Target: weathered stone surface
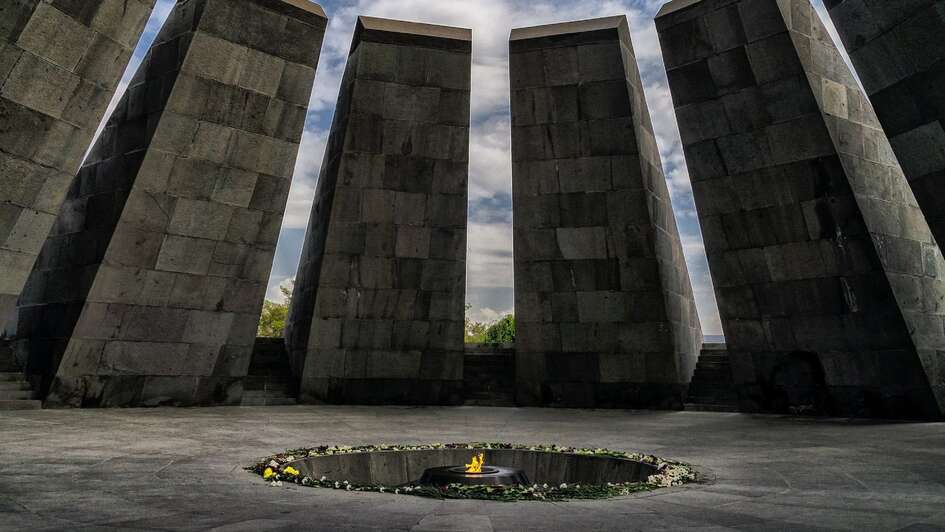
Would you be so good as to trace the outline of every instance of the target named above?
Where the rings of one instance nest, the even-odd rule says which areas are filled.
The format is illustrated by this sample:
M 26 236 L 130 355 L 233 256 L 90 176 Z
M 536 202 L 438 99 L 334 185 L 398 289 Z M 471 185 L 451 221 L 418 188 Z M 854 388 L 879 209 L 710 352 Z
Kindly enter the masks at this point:
M 99 124 L 156 0 L 87 0 L 80 3 L 31 0 L 8 0 L 0 8 L 0 273 L 0 337 L 12 337 L 16 331 L 16 301 L 58 212 L 70 183 Z
M 793 408 L 857 416 L 939 417 L 945 407 L 945 333 L 943 329 L 945 290 L 942 256 L 873 111 L 808 0 L 752 1 L 705 0 L 666 6 L 657 23 L 682 136 L 741 407 L 747 410 L 783 411 Z
M 513 30 L 511 40 L 513 188 L 517 345 L 517 402 L 526 405 L 681 408 L 683 395 L 694 368 L 702 338 L 688 274 L 625 16 Z
M 269 406 L 265 407 L 224 407 L 196 412 L 188 409 L 115 409 L 90 415 L 59 411 L 7 412 L 0 413 L 0 434 L 3 440 L 0 468 L 17 472 L 16 488 L 3 486 L 4 528 L 12 530 L 78 530 L 91 527 L 130 530 L 190 531 L 194 528 L 232 530 L 395 530 L 407 532 L 513 532 L 533 530 L 552 532 L 641 530 L 652 532 L 755 530 L 785 531 L 866 530 L 941 531 L 945 526 L 941 474 L 935 465 L 945 442 L 945 425 L 922 423 L 862 423 L 713 413 L 515 408 Z M 421 497 L 287 486 L 279 490 L 237 468 L 296 442 L 401 443 L 480 440 L 489 436 L 506 440 L 552 442 L 590 448 L 603 446 L 685 460 L 714 480 L 613 499 L 562 504 L 521 503 L 512 505 L 473 501 L 434 501 Z M 41 475 L 24 472 L 23 457 L 44 471 Z M 419 463 L 407 471 L 418 479 L 426 465 Z M 458 455 L 456 463 L 468 462 L 469 454 Z M 383 463 L 373 459 L 361 471 Z M 352 478 L 345 471 L 328 478 Z
M 827 0 L 826 4 L 837 31 L 847 49 L 918 202 L 940 246 L 945 245 L 945 89 L 945 3 L 940 0 L 915 0 L 891 3 L 874 0 Z
M 463 29 L 361 17 L 357 26 L 342 85 L 296 281 L 286 336 L 294 372 L 301 377 L 300 401 L 340 403 L 461 404 L 462 398 L 467 188 L 471 58 L 471 31 Z
M 305 115 L 304 103 L 309 97 L 327 19 L 308 9 L 300 9 L 280 0 L 190 0 L 178 2 L 74 183 L 21 297 L 19 330 L 28 354 L 28 373 L 48 391 L 47 404 L 77 406 L 238 403 L 251 353 Z

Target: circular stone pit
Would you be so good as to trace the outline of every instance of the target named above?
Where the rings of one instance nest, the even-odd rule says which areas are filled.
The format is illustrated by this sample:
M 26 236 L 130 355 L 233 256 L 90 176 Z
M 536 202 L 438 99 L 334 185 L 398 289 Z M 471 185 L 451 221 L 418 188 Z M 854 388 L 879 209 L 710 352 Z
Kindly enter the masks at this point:
M 468 443 L 470 444 L 392 445 L 353 447 L 323 447 L 293 450 L 267 459 L 249 469 L 272 481 L 288 481 L 303 485 L 360 491 L 390 492 L 446 498 L 470 498 L 504 500 L 560 500 L 572 498 L 605 498 L 695 481 L 693 470 L 684 464 L 663 460 L 652 456 L 597 449 L 577 449 L 566 447 Z M 517 483 L 467 485 L 456 483 L 441 485 L 435 481 L 421 483 L 424 473 L 459 468 L 480 452 L 484 457 L 484 468 L 519 470 L 533 483 L 528 487 Z

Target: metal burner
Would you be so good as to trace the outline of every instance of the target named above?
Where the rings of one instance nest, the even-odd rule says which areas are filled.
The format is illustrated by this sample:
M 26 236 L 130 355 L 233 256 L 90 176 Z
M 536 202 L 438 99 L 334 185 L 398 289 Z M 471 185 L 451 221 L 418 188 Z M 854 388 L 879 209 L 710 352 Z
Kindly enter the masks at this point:
M 497 466 L 483 466 L 480 472 L 467 472 L 464 466 L 447 466 L 427 469 L 420 480 L 420 484 L 439 486 L 451 484 L 482 485 L 529 485 L 530 483 L 524 472 L 520 469 Z

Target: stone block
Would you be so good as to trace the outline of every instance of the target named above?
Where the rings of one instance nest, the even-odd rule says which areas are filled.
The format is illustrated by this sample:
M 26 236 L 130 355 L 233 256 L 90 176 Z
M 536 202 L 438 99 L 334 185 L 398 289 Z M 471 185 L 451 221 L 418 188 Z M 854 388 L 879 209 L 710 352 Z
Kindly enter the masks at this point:
M 512 127 L 515 282 L 517 319 L 517 399 L 526 404 L 552 404 L 561 406 L 656 407 L 679 403 L 655 393 L 649 397 L 625 391 L 652 381 L 662 387 L 668 373 L 676 384 L 688 379 L 676 364 L 694 365 L 701 333 L 677 230 L 625 17 L 611 18 L 512 30 L 510 63 Z M 652 348 L 668 370 L 663 374 L 646 375 L 638 347 L 625 330 L 643 321 L 654 322 L 677 337 Z M 662 301 L 670 295 L 685 309 L 669 308 Z M 690 60 L 692 54 L 668 59 L 670 63 Z M 706 88 L 692 86 L 693 95 Z
M 466 221 L 471 54 L 471 36 L 467 30 L 360 17 L 349 57 L 336 112 L 340 118 L 334 122 L 307 235 L 286 334 L 296 373 L 303 375 L 301 398 L 332 403 L 453 404 L 456 394 L 439 392 L 455 389 L 462 375 L 463 301 L 465 290 Z M 343 372 L 323 359 L 322 349 L 312 349 L 311 324 L 328 320 L 341 329 L 340 345 L 349 350 Z
M 281 97 L 283 80 L 294 74 L 293 84 L 311 84 L 327 19 L 312 19 L 309 10 L 262 0 L 227 2 L 196 0 L 176 5 L 76 179 L 27 284 L 21 316 L 31 350 L 27 367 L 53 402 L 64 400 L 106 406 L 229 404 L 238 399 L 249 360 L 303 123 L 294 112 L 268 116 L 268 109 L 295 105 Z M 83 78 L 70 98 L 87 101 L 110 98 L 101 89 L 122 70 L 105 60 L 125 61 L 136 39 L 114 24 L 145 24 L 149 2 L 89 2 L 89 40 L 80 51 L 59 48 L 69 35 L 37 41 L 44 33 L 33 35 L 29 45 L 52 66 L 67 67 Z M 48 88 L 30 94 L 28 105 L 79 124 L 92 118 L 95 106 L 52 107 Z M 297 33 L 297 19 L 306 19 L 310 33 L 303 46 L 304 58 L 295 63 L 269 44 Z M 47 146 L 54 140 L 71 152 L 72 144 L 60 142 L 64 131 L 54 123 L 35 160 L 59 167 L 68 161 Z M 220 19 L 245 20 L 250 17 L 266 22 L 234 32 L 219 32 Z M 63 307 L 75 316 L 55 320 L 61 326 L 40 328 L 33 321 Z M 59 346 L 50 358 L 63 360 L 59 367 L 43 367 L 43 345 Z M 93 383 L 118 382 L 113 388 Z M 267 35 L 251 36 L 265 27 Z
M 927 147 L 935 142 L 920 134 L 905 142 L 921 156 L 896 158 L 891 147 L 857 83 L 808 0 L 769 2 L 762 0 L 698 0 L 658 18 L 657 27 L 666 56 L 685 57 L 684 43 L 703 40 L 717 44 L 700 50 L 706 69 L 691 63 L 667 63 L 701 224 L 737 388 L 747 410 L 782 411 L 789 407 L 779 393 L 794 396 L 819 386 L 833 401 L 824 415 L 913 417 L 945 412 L 924 380 L 930 359 L 919 354 L 945 346 L 938 331 L 943 316 L 939 303 L 945 295 L 937 283 L 922 284 L 926 272 L 940 269 L 941 253 L 927 250 L 933 235 L 916 209 L 916 200 L 899 165 L 919 160 L 920 171 L 935 172 L 937 162 Z M 826 3 L 849 27 L 841 28 L 867 89 L 880 78 L 895 84 L 902 76 L 902 64 L 894 65 L 875 48 L 857 59 L 857 49 L 868 49 L 891 33 L 878 29 L 872 1 L 844 0 Z M 808 372 L 779 392 L 767 383 L 782 382 L 784 371 Z M 878 393 L 875 404 L 855 406 L 846 398 L 851 394 Z M 874 355 L 889 350 L 898 351 L 895 360 Z M 888 398 L 906 394 L 912 407 Z M 905 127 L 900 116 L 895 126 L 902 136 Z M 739 21 L 745 39 L 732 31 Z M 902 112 L 916 116 L 914 106 L 905 106 Z M 730 127 L 713 126 L 713 117 Z

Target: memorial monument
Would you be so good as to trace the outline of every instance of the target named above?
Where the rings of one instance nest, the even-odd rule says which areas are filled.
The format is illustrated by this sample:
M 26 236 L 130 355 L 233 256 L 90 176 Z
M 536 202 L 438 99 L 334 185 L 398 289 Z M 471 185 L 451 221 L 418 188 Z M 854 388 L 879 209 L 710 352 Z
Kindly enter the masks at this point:
M 301 379 L 300 402 L 399 404 L 457 404 L 462 402 L 467 190 L 470 110 L 471 30 L 365 17 L 360 16 L 351 47 L 322 168 L 294 291 L 286 336 L 293 372 Z
M 830 15 L 847 50 L 921 208 L 940 246 L 945 245 L 945 3 L 940 0 L 883 1 L 879 0 L 835 0 L 826 2 Z
M 99 125 L 156 0 L 84 0 L 80 2 L 4 0 L 0 6 L 0 341 L 16 333 L 16 302 L 64 199 L 66 192 Z
M 519 405 L 680 408 L 703 341 L 684 256 L 625 16 L 607 18 L 512 30 L 511 38 L 512 133 L 516 334 L 516 399 Z
M 103 406 L 232 404 L 239 402 L 278 237 L 327 19 L 318 5 L 294 0 L 179 0 L 74 182 L 20 300 L 19 334 L 28 353 L 27 374 L 46 396 L 46 405 Z
M 874 112 L 808 0 L 678 0 L 664 5 L 656 20 L 712 274 L 741 408 L 748 411 L 803 412 L 859 416 L 940 418 L 945 407 L 945 279 L 945 263 Z

